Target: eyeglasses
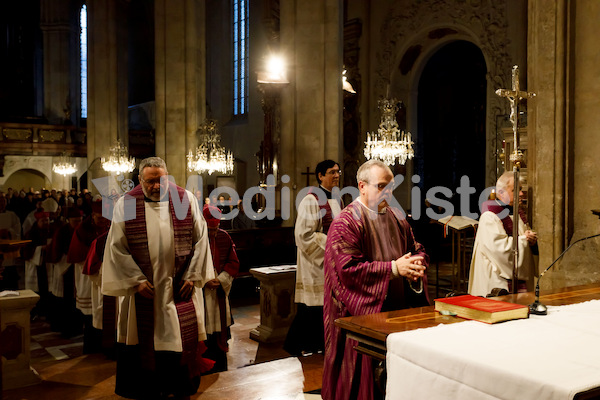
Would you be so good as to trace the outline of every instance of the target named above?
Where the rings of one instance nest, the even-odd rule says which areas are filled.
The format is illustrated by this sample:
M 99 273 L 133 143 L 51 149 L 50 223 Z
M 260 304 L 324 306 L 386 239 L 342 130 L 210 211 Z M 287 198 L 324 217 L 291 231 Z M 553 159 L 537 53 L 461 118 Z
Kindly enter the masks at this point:
M 338 169 L 339 170 L 331 170 L 326 172 L 327 175 L 336 175 L 336 174 L 340 176 L 342 175 L 342 171 Z
M 161 184 L 161 180 L 164 178 L 150 179 L 152 180 L 146 180 L 142 178 L 140 178 L 141 181 L 146 184 L 150 186 L 153 186 L 157 184 Z M 166 181 L 166 176 L 165 179 L 164 177 L 165 181 Z
M 391 184 L 390 189 L 393 188 L 393 184 L 389 183 L 387 184 L 383 183 L 375 184 L 367 183 L 367 185 L 375 187 L 377 187 L 378 190 L 381 191 L 385 189 Z

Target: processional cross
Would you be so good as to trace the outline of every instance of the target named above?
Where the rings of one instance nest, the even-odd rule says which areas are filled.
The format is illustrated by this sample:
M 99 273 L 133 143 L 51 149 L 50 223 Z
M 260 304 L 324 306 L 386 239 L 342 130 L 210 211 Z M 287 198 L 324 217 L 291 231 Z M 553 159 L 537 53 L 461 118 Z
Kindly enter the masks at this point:
M 522 99 L 536 97 L 535 93 L 520 90 L 519 81 L 519 70 L 516 64 L 512 69 L 512 89 L 499 89 L 495 92 L 498 96 L 505 97 L 509 100 L 511 109 L 510 120 L 512 122 L 514 141 L 514 147 L 513 152 L 510 156 L 510 159 L 513 163 L 514 182 L 513 199 L 513 263 L 512 292 L 518 293 L 518 261 L 519 257 L 518 246 L 518 229 L 519 225 L 518 221 L 519 215 L 519 194 L 520 190 L 519 175 L 521 164 L 525 157 L 519 147 L 518 116 L 518 107 L 519 103 Z

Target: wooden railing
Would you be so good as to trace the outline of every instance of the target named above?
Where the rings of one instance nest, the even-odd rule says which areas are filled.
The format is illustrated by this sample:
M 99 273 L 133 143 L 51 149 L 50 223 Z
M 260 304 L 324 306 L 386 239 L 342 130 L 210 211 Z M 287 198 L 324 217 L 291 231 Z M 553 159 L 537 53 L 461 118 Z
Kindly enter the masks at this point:
M 13 155 L 59 156 L 65 152 L 71 157 L 87 157 L 87 128 L 70 125 L 57 125 L 26 123 L 18 123 L 0 122 L 0 156 Z M 155 154 L 155 138 L 153 130 L 129 130 L 129 151 L 130 155 L 140 158 Z
M 65 152 L 74 157 L 85 157 L 87 154 L 87 148 L 86 144 L 87 134 L 86 128 L 80 128 L 70 125 L 57 125 L 14 123 L 0 122 L 0 155 L 34 155 L 51 156 L 60 155 Z

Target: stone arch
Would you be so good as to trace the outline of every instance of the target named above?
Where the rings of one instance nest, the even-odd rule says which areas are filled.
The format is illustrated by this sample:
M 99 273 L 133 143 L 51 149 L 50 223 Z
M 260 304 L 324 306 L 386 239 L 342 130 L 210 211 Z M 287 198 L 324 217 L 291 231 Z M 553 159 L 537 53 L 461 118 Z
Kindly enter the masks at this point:
M 36 169 L 24 168 L 11 172 L 10 175 L 4 177 L 3 186 L 4 189 L 11 187 L 18 192 L 21 188 L 25 188 L 27 190 L 32 186 L 35 190 L 39 190 L 43 187 L 47 188 L 50 182 L 47 176 L 42 172 Z
M 11 175 L 20 170 L 32 170 L 42 175 L 47 182 L 52 182 L 52 157 L 34 156 L 6 156 L 3 171 L 4 176 L 0 178 L 0 185 L 4 185 Z
M 485 2 L 475 1 L 465 2 L 457 7 L 457 3 L 440 0 L 435 2 L 409 2 L 408 4 L 399 2 L 392 6 L 381 28 L 381 43 L 377 52 L 377 60 L 374 79 L 373 98 L 385 97 L 389 87 L 389 95 L 406 101 L 409 106 L 407 112 L 407 129 L 417 131 L 417 88 L 423 69 L 431 57 L 441 48 L 451 42 L 460 40 L 474 43 L 481 51 L 487 66 L 486 119 L 486 186 L 492 185 L 496 179 L 496 151 L 498 144 L 496 133 L 497 116 L 506 114 L 507 105 L 493 92 L 500 87 L 506 87 L 510 82 L 511 61 L 508 52 L 508 21 L 506 1 Z M 378 115 L 376 110 L 377 104 L 373 102 L 371 115 Z M 409 163 L 406 175 L 412 175 L 413 169 Z M 407 58 L 412 58 L 410 66 L 406 66 Z
M 418 109 L 418 130 L 414 131 L 420 137 L 415 146 L 417 154 L 415 165 L 415 170 L 421 178 L 419 187 L 424 190 L 438 186 L 446 186 L 455 194 L 465 176 L 469 178 L 469 186 L 476 189 L 475 194 L 469 196 L 469 212 L 477 212 L 479 194 L 485 189 L 486 153 L 486 99 L 488 84 L 486 79 L 487 69 L 483 55 L 478 46 L 469 41 L 451 41 L 442 46 L 429 60 L 420 75 L 418 86 L 419 96 L 414 108 Z M 466 212 L 460 208 L 459 196 L 454 195 L 452 201 L 454 214 Z

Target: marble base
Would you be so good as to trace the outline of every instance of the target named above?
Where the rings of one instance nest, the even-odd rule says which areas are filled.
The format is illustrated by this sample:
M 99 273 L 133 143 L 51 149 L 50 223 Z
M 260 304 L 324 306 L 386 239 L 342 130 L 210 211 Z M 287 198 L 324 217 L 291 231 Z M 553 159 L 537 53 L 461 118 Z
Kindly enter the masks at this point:
M 20 290 L 18 296 L 0 297 L 0 352 L 2 363 L 1 367 L 2 389 L 12 389 L 39 383 L 41 379 L 38 374 L 30 365 L 30 314 L 31 310 L 40 298 L 36 293 L 30 290 Z
M 296 313 L 296 306 L 294 300 L 294 294 L 296 270 L 296 266 L 290 265 L 283 266 L 277 266 L 257 268 L 250 269 L 250 273 L 260 282 L 260 325 L 250 332 L 250 338 L 259 342 L 268 343 L 284 340 Z

